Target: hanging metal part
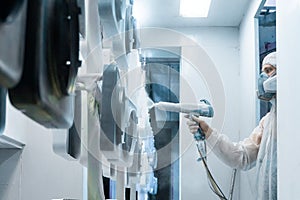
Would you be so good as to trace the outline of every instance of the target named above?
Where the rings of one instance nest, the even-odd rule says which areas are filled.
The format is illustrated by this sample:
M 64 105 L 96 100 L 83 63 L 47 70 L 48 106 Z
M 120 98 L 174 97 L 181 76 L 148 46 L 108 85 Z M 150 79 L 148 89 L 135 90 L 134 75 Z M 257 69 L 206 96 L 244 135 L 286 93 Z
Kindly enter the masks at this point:
M 19 81 L 21 77 L 23 65 L 24 51 L 25 32 L 26 20 L 27 4 L 27 0 L 5 0 L 0 2 L 0 45 L 0 85 L 9 88 L 15 86 Z
M 154 169 L 156 168 L 157 162 L 157 154 L 156 150 L 154 146 L 154 136 L 151 137 L 140 139 L 142 145 L 141 145 L 139 154 L 140 158 L 140 171 L 139 169 L 137 188 L 140 198 L 137 199 L 145 199 L 144 195 L 149 193 L 155 195 L 157 192 L 157 179 L 154 175 Z
M 112 92 L 117 83 L 119 79 L 119 73 L 116 66 L 114 65 L 109 65 L 104 70 L 103 75 L 102 94 L 101 109 L 101 113 L 100 120 L 101 128 L 100 147 L 103 152 L 109 152 L 105 154 L 109 157 L 111 157 L 107 154 L 110 152 L 114 152 L 116 147 L 121 141 L 121 134 L 119 129 L 116 125 L 111 108 L 113 106 L 112 103 Z
M 101 23 L 103 27 L 104 45 L 105 48 L 111 48 L 112 52 L 113 52 L 114 58 L 118 64 L 120 68 L 126 69 L 128 66 L 128 62 L 126 56 L 126 45 L 125 32 L 126 20 L 125 16 L 126 12 L 126 0 L 104 0 L 99 2 L 99 9 L 98 7 Z
M 132 18 L 133 30 L 133 49 L 139 49 L 140 47 L 140 41 L 139 30 L 137 28 L 137 22 L 135 18 Z
M 119 21 L 125 18 L 126 10 L 126 0 L 115 0 L 115 14 L 117 21 Z
M 73 108 L 74 100 L 74 83 L 77 73 L 77 69 L 80 64 L 78 60 L 79 43 L 78 28 L 78 18 L 79 10 L 76 4 L 76 0 L 38 0 L 34 2 L 28 1 L 27 23 L 25 45 L 25 52 L 23 72 L 20 82 L 14 88 L 9 90 L 9 96 L 12 104 L 26 115 L 47 128 L 68 128 L 72 126 L 74 112 Z
M 125 28 L 124 23 L 126 8 L 125 0 L 103 0 L 99 2 L 98 8 L 101 21 L 101 23 L 103 26 L 104 38 L 109 38 L 124 32 Z
M 132 102 L 126 97 L 125 91 L 120 81 L 120 77 L 118 68 L 116 64 L 106 65 L 103 75 L 102 94 L 100 123 L 101 127 L 100 146 L 101 151 L 110 163 L 119 166 L 123 166 L 127 167 L 132 165 L 133 159 L 133 155 L 136 143 L 136 126 L 137 122 L 136 109 Z
M 133 38 L 134 26 L 134 17 L 132 15 L 132 5 L 131 5 L 127 7 L 126 11 L 125 32 L 125 42 L 126 54 L 130 53 L 131 52 L 133 48 L 133 44 L 134 40 Z

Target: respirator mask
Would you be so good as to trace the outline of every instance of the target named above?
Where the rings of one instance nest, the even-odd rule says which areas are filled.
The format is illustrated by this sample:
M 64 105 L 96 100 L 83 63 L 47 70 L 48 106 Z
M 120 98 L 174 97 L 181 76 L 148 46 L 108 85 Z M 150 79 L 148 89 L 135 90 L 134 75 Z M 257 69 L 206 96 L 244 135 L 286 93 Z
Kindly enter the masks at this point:
M 269 76 L 264 72 L 262 73 L 261 73 L 258 79 L 258 87 L 257 94 L 258 98 L 265 101 L 269 101 L 274 97 L 276 96 L 277 88 L 277 74 L 275 73 L 270 76 Z

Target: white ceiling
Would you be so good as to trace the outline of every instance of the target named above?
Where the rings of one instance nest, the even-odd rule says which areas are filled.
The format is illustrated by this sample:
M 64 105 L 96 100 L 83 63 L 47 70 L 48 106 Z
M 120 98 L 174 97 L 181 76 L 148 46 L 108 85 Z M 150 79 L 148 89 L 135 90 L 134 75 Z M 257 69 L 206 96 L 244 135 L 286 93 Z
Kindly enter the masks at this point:
M 248 6 L 251 0 L 212 0 L 211 7 L 209 13 L 208 18 L 183 18 L 179 16 L 179 6 L 180 0 L 134 0 L 134 14 L 137 19 L 140 26 L 143 27 L 164 27 L 168 28 L 173 27 L 186 27 L 209 26 L 239 26 L 240 22 L 248 8 Z

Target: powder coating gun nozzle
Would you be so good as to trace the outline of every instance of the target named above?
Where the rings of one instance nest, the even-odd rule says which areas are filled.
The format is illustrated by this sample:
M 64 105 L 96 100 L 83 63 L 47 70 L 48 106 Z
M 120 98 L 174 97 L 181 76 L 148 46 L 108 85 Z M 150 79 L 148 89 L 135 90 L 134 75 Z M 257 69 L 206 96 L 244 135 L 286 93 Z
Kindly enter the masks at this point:
M 204 99 L 199 101 L 201 102 L 197 104 L 185 103 L 179 103 L 161 102 L 155 103 L 154 106 L 156 108 L 165 111 L 182 113 L 186 113 L 190 115 L 190 119 L 191 119 L 193 115 L 199 117 L 199 116 L 208 117 L 210 118 L 214 116 L 214 112 L 213 108 L 209 102 L 206 100 Z M 196 140 L 197 141 L 201 140 L 205 140 L 205 136 L 201 129 L 198 129 L 198 131 L 194 136 Z

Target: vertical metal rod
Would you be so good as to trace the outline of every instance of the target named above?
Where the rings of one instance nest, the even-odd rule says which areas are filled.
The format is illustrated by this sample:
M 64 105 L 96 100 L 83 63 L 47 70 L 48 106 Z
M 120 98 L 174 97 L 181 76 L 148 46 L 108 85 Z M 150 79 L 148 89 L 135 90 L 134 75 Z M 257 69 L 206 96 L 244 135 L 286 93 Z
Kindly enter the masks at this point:
M 136 184 L 130 184 L 130 200 L 136 200 Z
M 125 177 L 124 172 L 125 168 L 121 167 L 117 167 L 116 176 L 116 198 L 119 200 L 124 200 L 125 198 Z
M 89 153 L 88 158 L 88 200 L 103 200 L 105 199 L 104 195 L 102 177 L 102 172 L 100 162 L 94 157 Z

